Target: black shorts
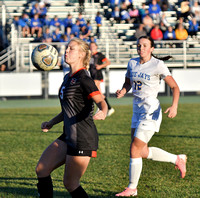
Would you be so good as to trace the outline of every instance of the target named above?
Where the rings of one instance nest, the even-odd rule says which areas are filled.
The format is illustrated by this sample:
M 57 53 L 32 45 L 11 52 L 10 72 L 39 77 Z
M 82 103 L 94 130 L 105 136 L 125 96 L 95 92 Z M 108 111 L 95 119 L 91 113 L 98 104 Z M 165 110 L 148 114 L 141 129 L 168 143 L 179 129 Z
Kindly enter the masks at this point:
M 72 147 L 68 145 L 67 146 L 67 155 L 76 156 L 87 156 L 95 158 L 97 157 L 97 151 L 89 150 L 80 150 Z M 58 138 L 58 139 L 66 143 L 65 139 L 65 135 L 64 133 L 59 137 Z

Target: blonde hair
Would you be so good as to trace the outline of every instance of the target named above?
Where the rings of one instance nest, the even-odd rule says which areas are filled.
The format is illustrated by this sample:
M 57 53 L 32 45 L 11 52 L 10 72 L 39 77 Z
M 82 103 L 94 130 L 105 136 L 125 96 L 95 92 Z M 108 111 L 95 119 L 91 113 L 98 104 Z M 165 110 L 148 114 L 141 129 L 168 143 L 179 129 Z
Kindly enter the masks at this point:
M 81 39 L 77 38 L 74 38 L 70 40 L 70 42 L 73 41 L 77 43 L 80 47 L 80 48 L 84 53 L 85 51 L 85 57 L 83 59 L 83 65 L 88 71 L 89 69 L 89 64 L 91 57 L 91 52 L 89 46 L 86 42 Z

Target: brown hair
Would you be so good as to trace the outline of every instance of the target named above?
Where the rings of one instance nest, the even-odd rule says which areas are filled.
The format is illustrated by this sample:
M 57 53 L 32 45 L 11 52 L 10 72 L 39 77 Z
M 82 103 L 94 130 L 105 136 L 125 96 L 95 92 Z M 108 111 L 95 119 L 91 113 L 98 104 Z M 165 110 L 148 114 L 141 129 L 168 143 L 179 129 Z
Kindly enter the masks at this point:
M 141 36 L 138 40 L 139 42 L 139 40 L 144 38 L 145 39 L 149 40 L 151 44 L 151 47 L 155 47 L 154 40 L 149 36 Z M 158 57 L 153 54 L 151 54 L 152 56 L 160 60 L 161 60 L 165 61 L 170 59 L 173 58 L 173 57 L 169 55 L 167 56 L 162 57 Z

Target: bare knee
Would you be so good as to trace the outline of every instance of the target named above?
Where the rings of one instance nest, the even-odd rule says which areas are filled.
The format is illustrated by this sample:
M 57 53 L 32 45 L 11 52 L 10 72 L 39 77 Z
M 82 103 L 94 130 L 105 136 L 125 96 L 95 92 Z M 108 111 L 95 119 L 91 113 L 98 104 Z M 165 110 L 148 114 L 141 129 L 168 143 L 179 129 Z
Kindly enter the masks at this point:
M 50 175 L 51 171 L 46 168 L 43 163 L 39 162 L 38 163 L 35 169 L 35 170 L 37 177 L 45 177 L 49 175 Z

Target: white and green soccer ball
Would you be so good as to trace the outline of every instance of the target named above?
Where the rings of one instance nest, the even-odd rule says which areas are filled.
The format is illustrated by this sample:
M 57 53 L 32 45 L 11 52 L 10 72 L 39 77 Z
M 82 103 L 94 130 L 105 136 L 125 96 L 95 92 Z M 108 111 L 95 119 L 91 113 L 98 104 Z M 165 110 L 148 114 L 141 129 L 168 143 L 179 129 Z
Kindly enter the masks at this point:
M 46 44 L 42 43 L 44 44 L 39 44 L 39 45 L 35 47 L 32 53 L 31 58 L 33 65 L 39 70 L 43 71 L 47 71 L 51 70 L 57 65 L 58 59 L 58 52 L 55 47 L 51 46 L 53 45 Z

